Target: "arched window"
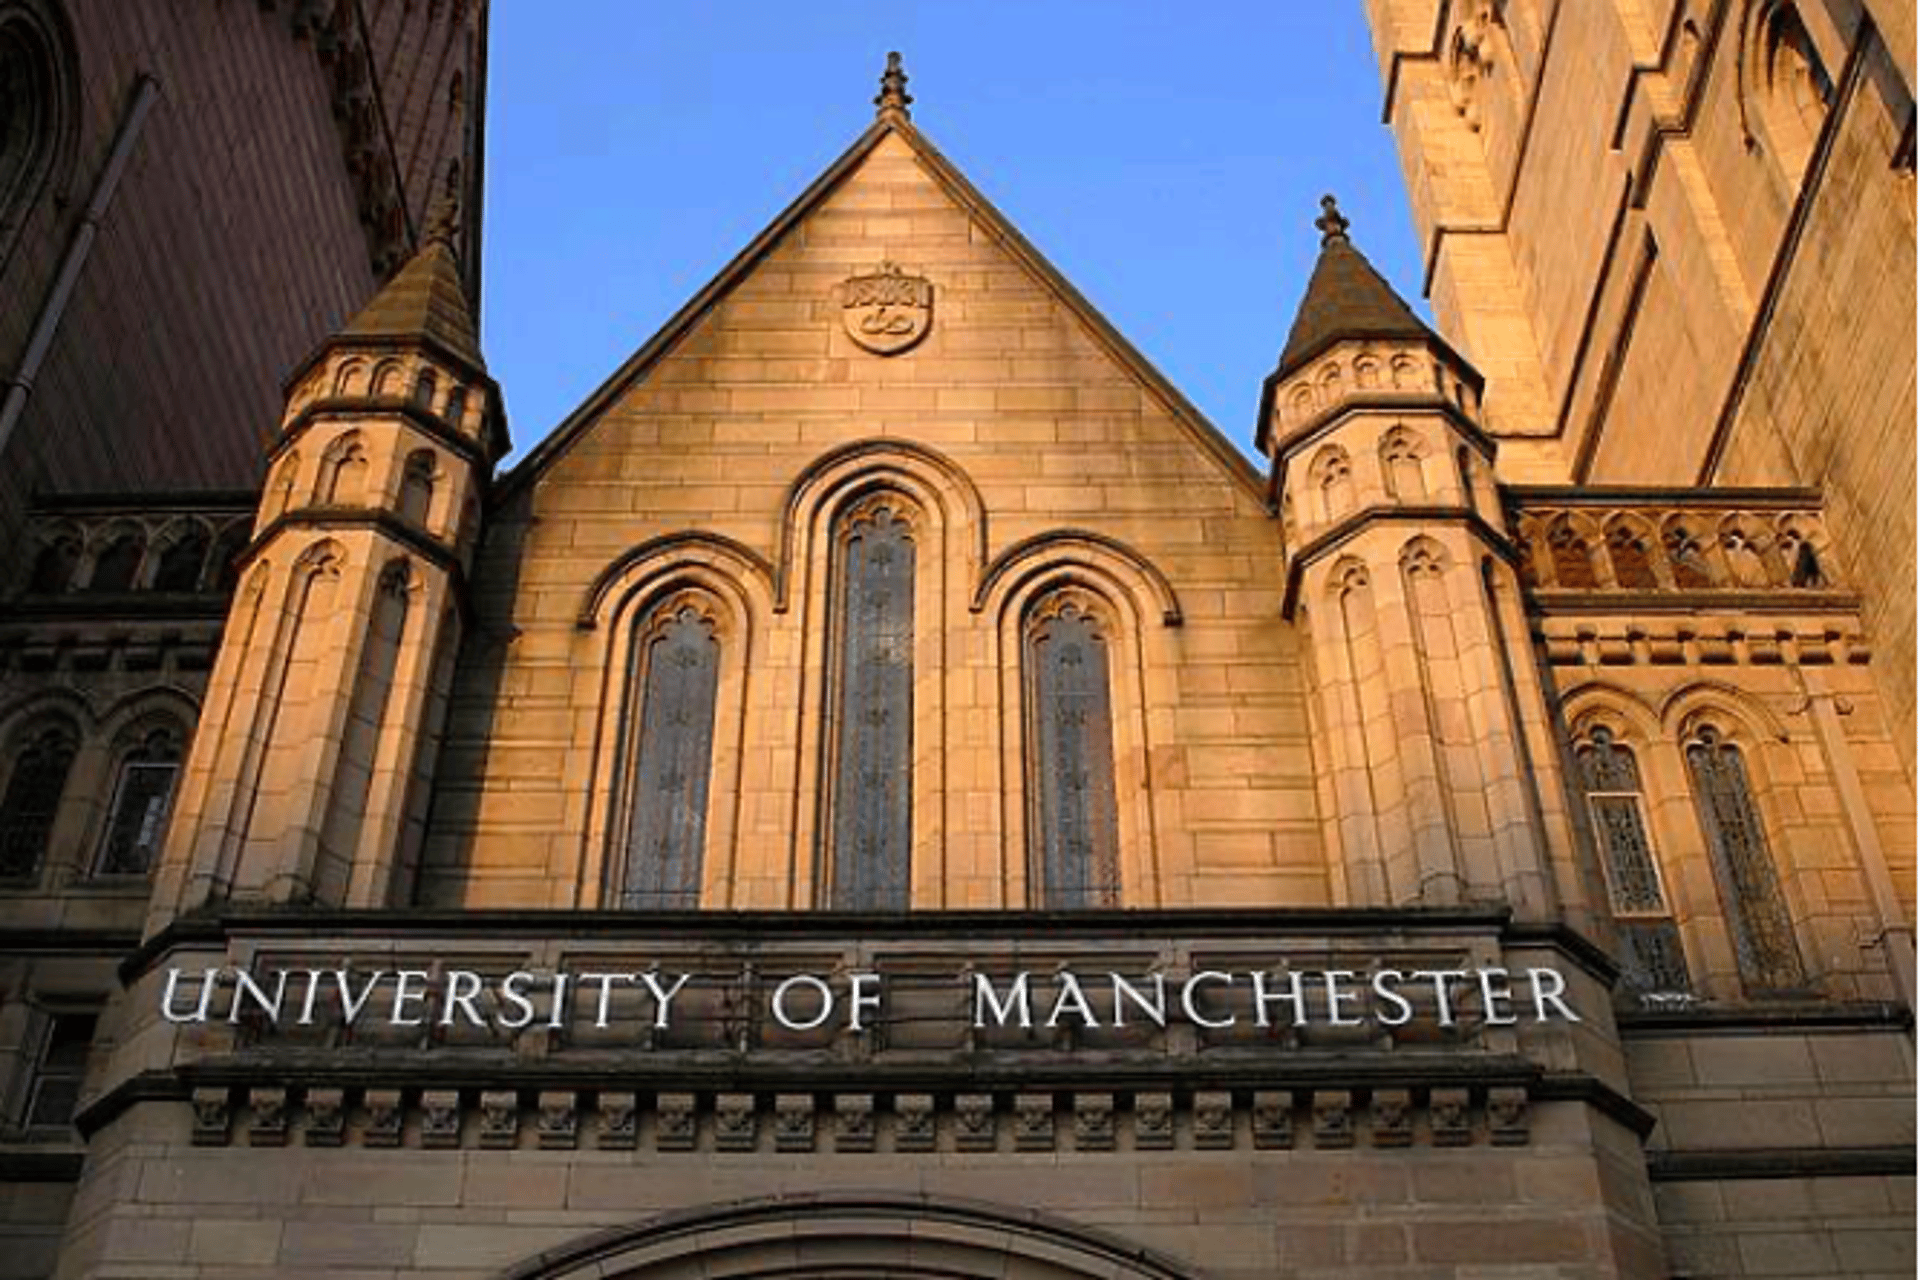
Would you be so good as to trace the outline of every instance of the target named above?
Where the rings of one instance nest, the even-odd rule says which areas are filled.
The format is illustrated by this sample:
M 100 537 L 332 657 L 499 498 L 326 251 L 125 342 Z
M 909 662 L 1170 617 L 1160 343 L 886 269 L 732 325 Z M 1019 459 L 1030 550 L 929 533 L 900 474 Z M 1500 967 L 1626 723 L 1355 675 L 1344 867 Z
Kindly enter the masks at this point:
M 1711 725 L 1696 730 L 1685 750 L 1700 819 L 1707 838 L 1714 874 L 1743 983 L 1749 996 L 1806 995 L 1807 978 L 1795 939 L 1792 920 L 1753 794 L 1746 763 L 1740 748 Z
M 909 905 L 911 884 L 915 548 L 914 531 L 896 497 L 881 494 L 857 505 L 841 517 L 835 535 L 837 652 L 831 733 L 833 743 L 830 902 L 836 909 L 903 910 Z
M 104 876 L 146 875 L 159 854 L 182 757 L 183 736 L 178 726 L 170 722 L 148 726 L 124 746 L 119 758 L 108 821 L 95 864 L 95 873 Z
M 1095 615 L 1086 603 L 1069 594 L 1038 609 L 1025 630 L 1025 677 L 1031 806 L 1030 829 L 1037 904 L 1049 908 L 1116 907 L 1120 901 L 1119 844 L 1109 644 Z
M 624 879 L 621 889 L 622 906 L 644 909 L 690 909 L 699 906 L 719 675 L 719 643 L 713 619 L 689 601 L 655 609 L 634 649 L 639 700 Z
M 1405 429 L 1395 429 L 1383 439 L 1381 447 L 1382 468 L 1390 495 L 1402 503 L 1418 502 L 1427 496 L 1422 460 L 1425 452 L 1417 437 Z
M 61 594 L 71 589 L 81 553 L 81 542 L 75 534 L 61 533 L 47 539 L 36 556 L 30 577 L 29 592 L 42 594 Z
M 431 450 L 421 449 L 409 455 L 405 464 L 399 498 L 399 516 L 424 528 L 427 524 L 431 508 L 436 472 L 435 457 Z
M 67 779 L 77 748 L 77 733 L 65 722 L 41 722 L 15 740 L 8 757 L 0 766 L 7 769 L 6 788 L 0 795 L 0 877 L 17 879 L 34 875 L 45 855 Z
M 323 506 L 358 502 L 363 496 L 368 463 L 364 446 L 356 435 L 349 434 L 337 438 L 329 445 L 322 459 L 318 499 Z
M 155 590 L 171 592 L 192 592 L 198 589 L 210 542 L 206 529 L 196 524 L 179 530 L 162 551 L 152 585 Z
M 231 522 L 220 534 L 212 552 L 213 588 L 223 593 L 231 592 L 237 585 L 239 570 L 252 538 L 251 522 L 243 519 Z
M 1576 748 L 1579 774 L 1621 946 L 1620 958 L 1627 987 L 1646 994 L 1687 993 L 1691 986 L 1680 938 L 1675 926 L 1648 831 L 1639 768 L 1631 750 L 1617 741 L 1610 729 L 1598 725 Z
M 412 403 L 422 409 L 429 412 L 433 410 L 437 396 L 437 378 L 433 370 L 423 369 L 417 374 L 412 391 Z
M 138 531 L 129 529 L 111 535 L 97 555 L 88 585 L 88 590 L 102 592 L 128 591 L 134 589 L 145 552 L 144 536 Z

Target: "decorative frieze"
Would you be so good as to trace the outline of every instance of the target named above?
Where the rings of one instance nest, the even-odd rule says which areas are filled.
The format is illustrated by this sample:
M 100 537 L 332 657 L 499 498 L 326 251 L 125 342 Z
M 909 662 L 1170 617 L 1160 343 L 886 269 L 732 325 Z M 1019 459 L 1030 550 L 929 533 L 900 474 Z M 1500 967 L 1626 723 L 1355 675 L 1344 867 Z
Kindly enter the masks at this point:
M 484 1091 L 480 1096 L 480 1147 L 491 1149 L 509 1149 L 517 1145 L 520 1123 L 520 1108 L 517 1093 L 510 1090 Z
M 631 1150 L 637 1146 L 639 1110 L 637 1096 L 629 1092 L 601 1092 L 597 1098 L 598 1125 L 597 1144 L 602 1150 Z
M 1019 1151 L 1048 1151 L 1054 1148 L 1056 1137 L 1055 1108 L 1053 1095 L 1049 1093 L 1032 1093 L 1016 1095 L 1014 1110 L 1014 1148 Z
M 833 1099 L 836 1119 L 835 1150 L 842 1152 L 864 1153 L 875 1151 L 877 1138 L 873 1094 L 842 1094 Z
M 1530 1139 L 1529 1096 L 1524 1086 L 1391 1086 L 1366 1089 L 1144 1090 L 1129 1094 L 1110 1089 L 878 1095 L 871 1092 L 778 1093 L 673 1091 L 650 1095 L 619 1090 L 584 1094 L 575 1090 L 367 1089 L 358 1092 L 360 1124 L 349 1129 L 355 1093 L 335 1086 L 303 1090 L 275 1085 L 241 1090 L 245 1111 L 237 1113 L 234 1089 L 198 1088 L 190 1097 L 195 1145 L 228 1146 L 237 1120 L 250 1146 L 286 1146 L 297 1132 L 306 1147 L 417 1147 L 424 1150 L 517 1149 L 526 1129 L 542 1150 L 572 1150 L 584 1144 L 612 1152 L 650 1147 L 658 1152 L 755 1152 L 767 1141 L 780 1153 L 969 1152 L 1074 1152 L 1284 1150 L 1293 1148 L 1295 1110 L 1310 1116 L 1314 1149 L 1441 1147 L 1526 1144 Z
M 1083 1151 L 1107 1151 L 1115 1149 L 1114 1096 L 1110 1093 L 1079 1093 L 1074 1096 L 1073 1127 L 1076 1149 Z
M 459 1148 L 461 1136 L 461 1104 L 458 1090 L 427 1090 L 420 1097 L 420 1139 L 422 1147 L 428 1149 Z
M 724 1152 L 746 1152 L 754 1150 L 757 1143 L 758 1127 L 755 1098 L 752 1094 L 730 1093 L 718 1095 L 714 1105 L 714 1133 L 716 1150 Z
M 893 1137 L 895 1151 L 915 1153 L 935 1151 L 937 1140 L 937 1128 L 934 1096 L 928 1094 L 903 1094 L 895 1097 L 893 1107 L 895 1119 Z
M 230 1090 L 222 1087 L 195 1089 L 191 1097 L 192 1119 L 192 1144 L 198 1146 L 225 1146 L 229 1140 L 231 1120 Z
M 401 1145 L 404 1116 L 402 1093 L 396 1089 L 371 1089 L 364 1094 L 365 1124 L 361 1137 L 362 1145 L 371 1148 L 397 1147 Z
M 250 1145 L 258 1147 L 277 1147 L 286 1145 L 288 1133 L 287 1091 L 282 1088 L 257 1088 L 249 1091 L 249 1107 L 248 1140 Z
M 1638 490 L 1610 495 L 1605 490 L 1509 489 L 1511 520 L 1521 552 L 1523 580 L 1538 593 L 1707 597 L 1732 593 L 1788 593 L 1813 595 L 1838 590 L 1821 514 L 1814 496 L 1799 490 L 1706 492 L 1695 490 L 1655 491 Z
M 1570 617 L 1554 605 L 1535 624 L 1549 663 L 1555 666 L 1692 666 L 1783 665 L 1812 666 L 1868 663 L 1872 652 L 1851 613 L 1812 618 L 1791 615 L 1771 616 L 1744 613 L 1736 617 L 1688 615 L 1680 617 L 1621 617 L 1575 609 Z
M 543 1092 L 539 1095 L 536 1128 L 537 1145 L 543 1150 L 569 1150 L 577 1147 L 579 1116 L 577 1093 L 570 1091 Z

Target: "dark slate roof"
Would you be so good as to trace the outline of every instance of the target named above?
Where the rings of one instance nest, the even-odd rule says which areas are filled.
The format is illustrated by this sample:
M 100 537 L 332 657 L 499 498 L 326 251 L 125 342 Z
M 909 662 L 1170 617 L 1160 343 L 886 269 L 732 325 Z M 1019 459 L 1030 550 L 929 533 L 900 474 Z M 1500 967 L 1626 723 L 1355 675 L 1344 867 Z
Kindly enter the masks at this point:
M 486 366 L 480 351 L 473 314 L 461 282 L 460 264 L 447 236 L 430 234 L 416 254 L 339 333 L 341 337 L 424 338 L 432 340 L 452 354 L 484 372 Z
M 1427 327 L 1341 231 L 1327 235 L 1277 366 L 1276 377 L 1287 376 L 1338 340 L 1349 338 L 1428 340 L 1446 348 L 1446 344 Z

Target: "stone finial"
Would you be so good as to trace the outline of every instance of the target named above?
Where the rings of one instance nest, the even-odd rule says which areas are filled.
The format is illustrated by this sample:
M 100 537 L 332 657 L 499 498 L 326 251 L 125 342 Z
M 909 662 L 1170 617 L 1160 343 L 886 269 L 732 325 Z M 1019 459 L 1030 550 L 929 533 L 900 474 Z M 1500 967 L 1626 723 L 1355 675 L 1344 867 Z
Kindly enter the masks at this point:
M 1313 225 L 1322 232 L 1322 244 L 1346 243 L 1348 239 L 1347 232 L 1350 222 L 1339 210 L 1336 199 L 1332 194 L 1325 194 L 1320 201 L 1322 212 Z
M 880 80 L 880 92 L 874 100 L 878 115 L 884 115 L 889 112 L 896 112 L 903 118 L 910 118 L 909 108 L 914 98 L 905 90 L 908 78 L 903 68 L 901 54 L 897 52 L 888 52 L 886 68 Z

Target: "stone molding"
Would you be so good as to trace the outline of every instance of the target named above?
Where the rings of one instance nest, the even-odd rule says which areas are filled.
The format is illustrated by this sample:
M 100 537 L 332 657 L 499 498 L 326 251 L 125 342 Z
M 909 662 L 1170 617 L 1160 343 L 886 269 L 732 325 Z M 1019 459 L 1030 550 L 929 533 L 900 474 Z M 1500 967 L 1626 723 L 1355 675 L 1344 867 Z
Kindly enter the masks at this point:
M 1532 1097 L 1526 1085 L 1434 1085 L 1425 1086 L 1114 1091 L 1108 1088 L 985 1089 L 948 1093 L 829 1091 L 798 1093 L 718 1089 L 662 1090 L 201 1086 L 189 1098 L 194 1146 L 414 1148 L 424 1150 L 648 1150 L 659 1153 L 989 1153 L 1383 1149 L 1527 1145 Z

